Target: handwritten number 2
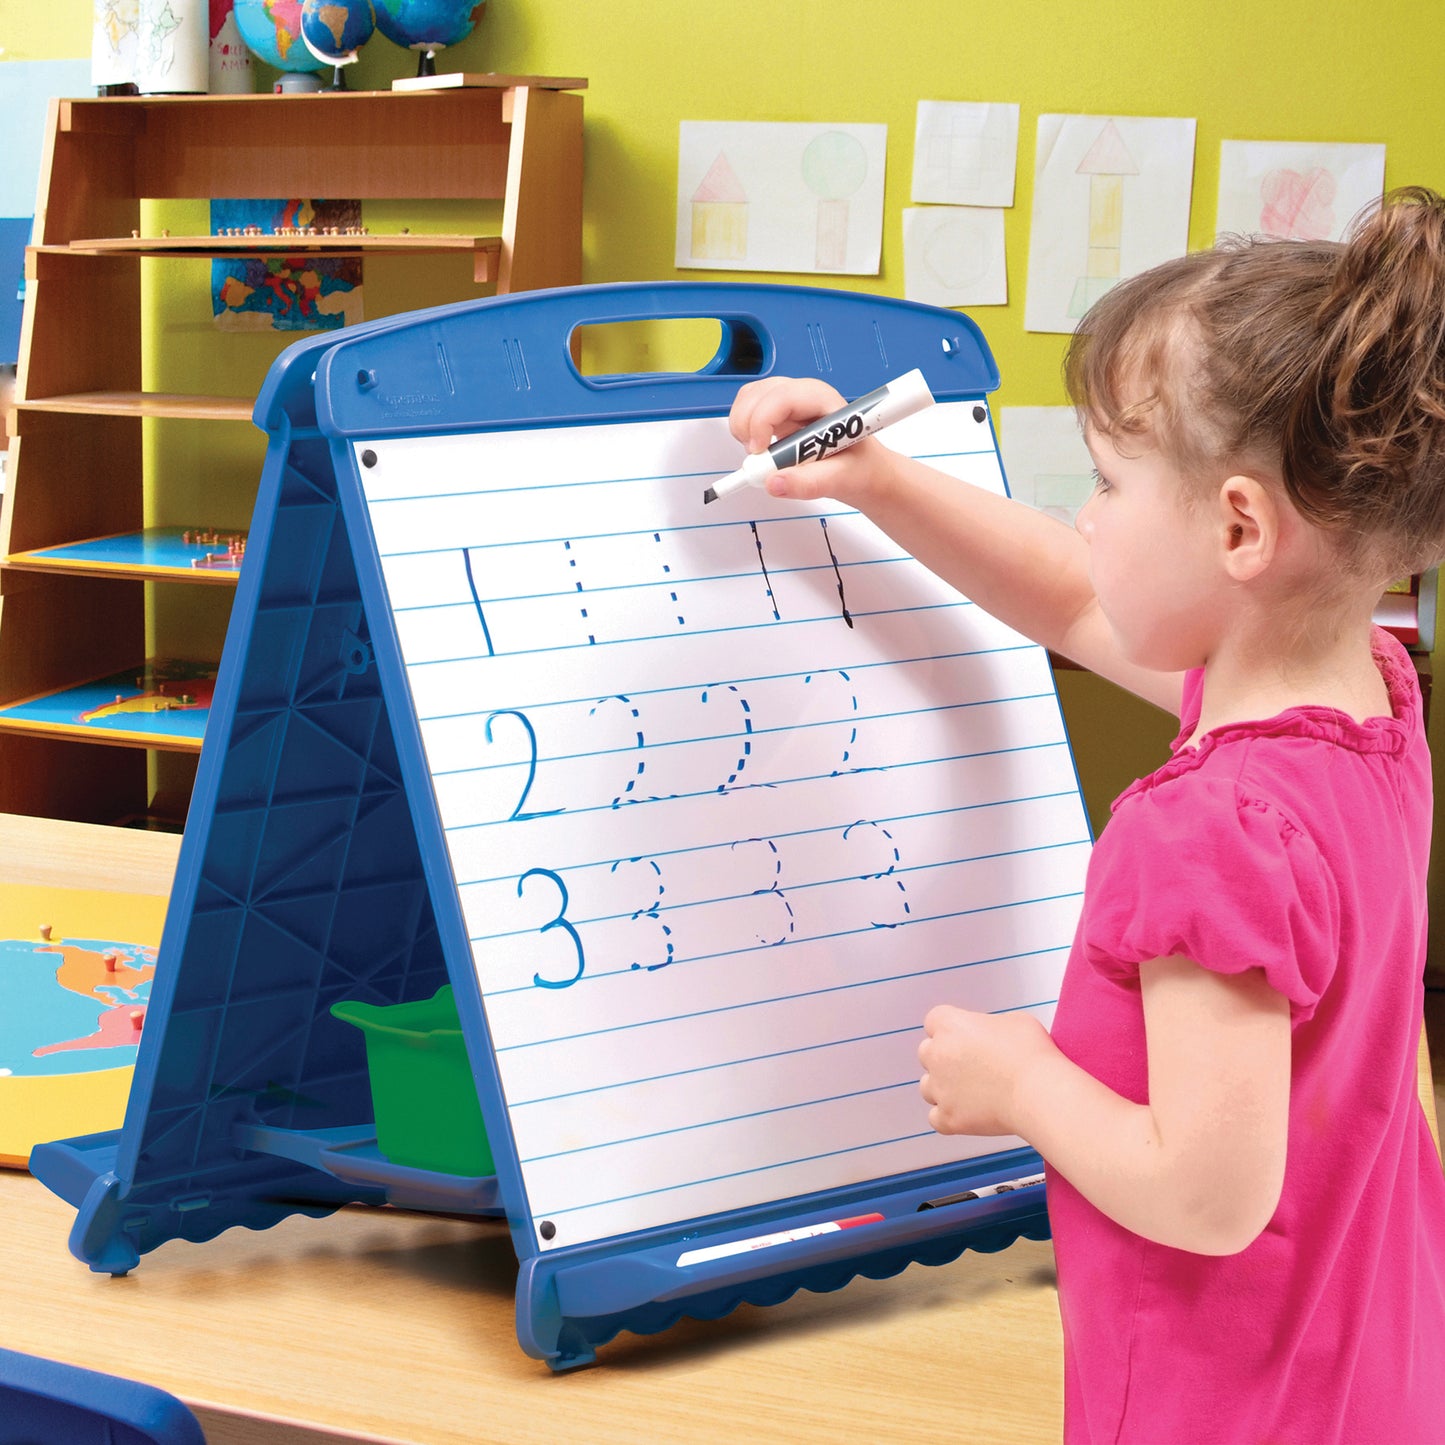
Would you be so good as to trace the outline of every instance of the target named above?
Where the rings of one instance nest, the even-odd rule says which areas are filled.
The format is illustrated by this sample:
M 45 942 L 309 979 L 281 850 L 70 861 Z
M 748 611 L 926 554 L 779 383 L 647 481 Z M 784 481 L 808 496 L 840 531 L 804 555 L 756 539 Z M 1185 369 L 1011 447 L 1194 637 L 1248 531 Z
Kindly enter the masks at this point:
M 576 972 L 570 977 L 558 980 L 544 979 L 540 973 L 534 974 L 534 984 L 539 987 L 555 989 L 569 987 L 581 979 L 585 965 L 584 951 L 582 941 L 575 927 L 565 916 L 569 898 L 565 884 L 559 875 L 548 869 L 534 867 L 519 877 L 517 885 L 517 896 L 521 899 L 527 881 L 535 876 L 549 880 L 554 885 L 560 897 L 560 902 L 556 913 L 550 921 L 542 925 L 538 931 L 543 934 L 560 927 L 572 941 L 576 958 Z
M 507 821 L 518 821 L 545 816 L 551 816 L 564 810 L 555 809 L 538 812 L 523 812 L 523 807 L 535 780 L 538 747 L 534 727 L 524 713 L 511 709 L 496 711 L 488 715 L 485 722 L 484 733 L 487 743 L 493 743 L 493 721 L 499 717 L 512 717 L 520 722 L 527 736 L 529 750 L 526 779 L 517 802 Z

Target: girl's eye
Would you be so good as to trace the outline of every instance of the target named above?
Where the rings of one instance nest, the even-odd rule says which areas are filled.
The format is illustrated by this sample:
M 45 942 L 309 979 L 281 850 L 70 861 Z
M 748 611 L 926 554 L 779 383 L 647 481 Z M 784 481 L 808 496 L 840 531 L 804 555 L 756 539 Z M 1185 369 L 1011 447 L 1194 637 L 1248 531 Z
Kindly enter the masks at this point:
M 1094 489 L 1097 491 L 1106 491 L 1110 490 L 1110 483 L 1096 468 L 1090 473 L 1093 479 Z

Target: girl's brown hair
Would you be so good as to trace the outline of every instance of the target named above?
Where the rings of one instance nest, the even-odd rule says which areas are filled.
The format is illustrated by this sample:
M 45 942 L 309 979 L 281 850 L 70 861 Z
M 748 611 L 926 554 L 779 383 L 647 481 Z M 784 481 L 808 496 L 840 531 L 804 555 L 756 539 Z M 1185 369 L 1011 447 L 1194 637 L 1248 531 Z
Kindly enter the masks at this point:
M 1065 379 L 1076 408 L 1117 441 L 1136 436 L 1164 452 L 1187 476 L 1205 478 L 1221 469 L 1259 471 L 1279 479 L 1301 515 L 1357 544 L 1355 551 L 1383 558 L 1386 572 L 1420 571 L 1445 555 L 1445 200 L 1431 190 L 1415 187 L 1393 191 L 1339 243 L 1236 238 L 1163 264 L 1114 287 L 1083 317 L 1065 358 Z

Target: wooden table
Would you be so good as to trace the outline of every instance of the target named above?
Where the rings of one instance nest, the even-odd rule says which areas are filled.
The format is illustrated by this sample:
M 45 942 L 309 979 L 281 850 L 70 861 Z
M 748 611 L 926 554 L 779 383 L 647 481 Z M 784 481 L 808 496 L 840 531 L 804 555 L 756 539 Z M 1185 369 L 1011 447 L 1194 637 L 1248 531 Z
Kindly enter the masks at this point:
M 204 1245 L 168 1242 L 124 1279 L 92 1274 L 65 1247 L 75 1212 L 25 1173 L 0 1169 L 0 1345 L 140 1379 L 175 1392 L 200 1415 L 211 1445 L 279 1445 L 337 1439 L 590 1445 L 719 1441 L 915 1445 L 922 1439 L 960 1436 L 980 1445 L 1056 1442 L 1061 1433 L 1063 1367 L 1051 1246 L 1025 1240 L 994 1256 L 968 1252 L 947 1267 L 913 1267 L 889 1281 L 858 1280 L 832 1295 L 801 1293 L 773 1308 L 744 1307 L 718 1322 L 684 1322 L 660 1336 L 619 1336 L 588 1369 L 556 1376 L 518 1349 L 512 1324 L 516 1259 L 503 1224 L 352 1207 L 320 1221 L 294 1217 L 265 1232 L 234 1230 Z M 166 893 L 174 868 L 177 838 L 114 832 L 0 814 L 0 879 Z
M 662 1335 L 613 1340 L 590 1369 L 557 1376 L 519 1351 L 512 1326 L 516 1260 L 503 1224 L 355 1207 L 318 1221 L 295 1217 L 259 1234 L 236 1229 L 204 1245 L 168 1242 L 123 1280 L 93 1274 L 65 1249 L 74 1211 L 27 1175 L 0 1169 L 0 1345 L 141 1379 L 173 1391 L 200 1414 L 211 1445 L 286 1445 L 333 1440 L 591 1445 L 710 1442 L 908 1445 L 945 1436 L 983 1445 L 1057 1442 L 1062 1430 L 1062 1361 L 1052 1249 L 1025 1240 L 994 1256 L 969 1252 L 944 1268 L 913 1267 L 889 1281 L 858 1280 L 830 1296 L 802 1293 L 771 1309 L 744 1307 L 718 1322 L 686 1321 Z M 113 831 L 0 815 L 0 879 L 166 893 L 180 840 L 138 833 L 117 850 Z
M 0 1172 L 0 1265 L 4 1272 L 0 1345 L 141 1379 L 172 1391 L 198 1411 L 211 1445 L 276 1445 L 336 1439 L 601 1445 L 647 1442 L 855 1442 L 859 1445 L 917 1445 L 921 1439 L 965 1438 L 980 1445 L 1058 1441 L 1061 1431 L 1061 1351 L 1051 1248 L 1024 1240 L 996 1256 L 967 1253 L 948 1267 L 914 1267 L 887 1281 L 858 1280 L 831 1295 L 801 1294 L 768 1310 L 745 1306 L 719 1322 L 685 1322 L 656 1337 L 619 1336 L 588 1369 L 556 1376 L 520 1351 L 513 1332 L 514 1253 L 503 1225 L 352 1208 L 320 1221 L 294 1217 L 265 1232 L 234 1230 L 204 1245 L 169 1242 L 123 1279 L 93 1275 L 64 1246 L 75 1213 L 26 1174 Z

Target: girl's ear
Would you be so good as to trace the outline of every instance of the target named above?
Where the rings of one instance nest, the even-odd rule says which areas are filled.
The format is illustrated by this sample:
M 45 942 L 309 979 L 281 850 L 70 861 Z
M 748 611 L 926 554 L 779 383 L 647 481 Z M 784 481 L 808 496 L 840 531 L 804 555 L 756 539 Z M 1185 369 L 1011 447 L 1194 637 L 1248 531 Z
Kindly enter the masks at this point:
M 1270 490 L 1253 477 L 1237 474 L 1227 477 L 1219 488 L 1217 499 L 1222 525 L 1222 560 L 1226 573 L 1237 582 L 1250 582 L 1266 571 L 1274 559 L 1280 540 L 1281 519 L 1277 499 Z

